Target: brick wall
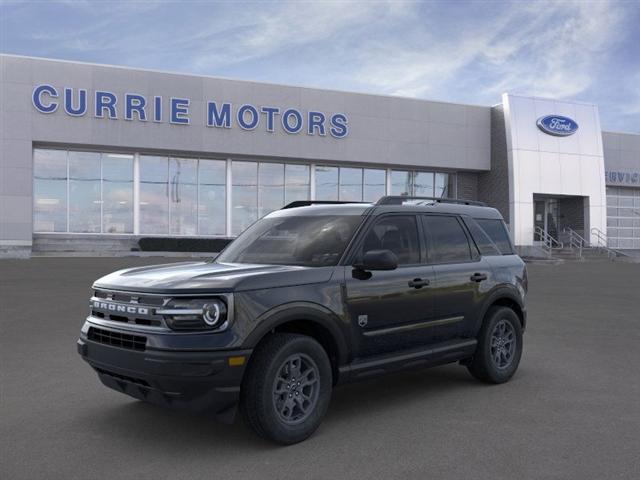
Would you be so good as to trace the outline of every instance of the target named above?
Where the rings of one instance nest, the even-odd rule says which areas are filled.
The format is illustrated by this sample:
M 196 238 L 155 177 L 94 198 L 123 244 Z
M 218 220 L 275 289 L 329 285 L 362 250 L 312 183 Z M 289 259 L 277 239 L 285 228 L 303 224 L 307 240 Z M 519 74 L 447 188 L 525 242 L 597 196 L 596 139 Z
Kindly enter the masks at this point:
M 509 222 L 509 180 L 506 135 L 503 106 L 499 105 L 491 109 L 491 170 L 478 175 L 478 199 L 499 210 L 507 222 Z
M 465 200 L 478 200 L 478 173 L 472 172 L 457 172 L 457 198 Z

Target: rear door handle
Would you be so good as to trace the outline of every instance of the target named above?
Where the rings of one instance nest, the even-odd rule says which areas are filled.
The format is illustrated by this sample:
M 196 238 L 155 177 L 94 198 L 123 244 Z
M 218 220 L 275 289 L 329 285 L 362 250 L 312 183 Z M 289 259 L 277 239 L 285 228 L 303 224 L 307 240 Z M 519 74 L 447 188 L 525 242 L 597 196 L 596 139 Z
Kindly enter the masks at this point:
M 486 274 L 482 273 L 474 273 L 470 278 L 471 281 L 480 282 L 487 279 L 488 278 Z
M 408 286 L 414 288 L 418 289 L 423 287 L 424 286 L 428 286 L 430 282 L 428 279 L 414 278 L 416 279 L 411 280 L 408 282 Z

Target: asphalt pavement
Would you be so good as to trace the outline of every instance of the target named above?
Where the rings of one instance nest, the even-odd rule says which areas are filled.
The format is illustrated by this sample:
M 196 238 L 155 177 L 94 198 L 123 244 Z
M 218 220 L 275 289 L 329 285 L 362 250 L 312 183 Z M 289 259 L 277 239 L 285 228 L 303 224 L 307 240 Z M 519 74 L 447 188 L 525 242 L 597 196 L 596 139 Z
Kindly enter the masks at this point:
M 313 437 L 290 448 L 275 446 L 254 436 L 239 420 L 233 425 L 222 425 L 205 418 L 154 407 L 107 389 L 76 353 L 75 342 L 88 306 L 92 280 L 119 267 L 168 261 L 160 258 L 40 258 L 28 260 L 0 260 L 0 479 L 38 479 L 364 479 L 640 479 L 640 264 L 602 263 L 570 263 L 554 266 L 530 265 L 529 321 L 521 367 L 510 383 L 491 387 L 474 381 L 464 368 L 456 365 L 399 373 L 335 389 L 327 418 Z

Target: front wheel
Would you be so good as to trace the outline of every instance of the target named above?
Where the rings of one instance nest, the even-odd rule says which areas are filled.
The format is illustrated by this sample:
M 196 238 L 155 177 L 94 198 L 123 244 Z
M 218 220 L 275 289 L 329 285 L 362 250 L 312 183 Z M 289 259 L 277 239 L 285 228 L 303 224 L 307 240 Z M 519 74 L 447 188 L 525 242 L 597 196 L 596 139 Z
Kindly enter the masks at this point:
M 252 356 L 251 363 L 243 381 L 240 406 L 245 422 L 259 435 L 281 444 L 293 444 L 308 438 L 318 427 L 328 408 L 332 389 L 332 370 L 328 356 L 320 344 L 308 336 L 288 333 L 276 333 L 268 337 L 259 344 Z
M 522 328 L 519 318 L 513 310 L 507 307 L 491 307 L 487 313 L 479 335 L 477 349 L 467 368 L 474 377 L 484 382 L 497 384 L 506 382 L 513 376 L 518 367 L 523 350 Z

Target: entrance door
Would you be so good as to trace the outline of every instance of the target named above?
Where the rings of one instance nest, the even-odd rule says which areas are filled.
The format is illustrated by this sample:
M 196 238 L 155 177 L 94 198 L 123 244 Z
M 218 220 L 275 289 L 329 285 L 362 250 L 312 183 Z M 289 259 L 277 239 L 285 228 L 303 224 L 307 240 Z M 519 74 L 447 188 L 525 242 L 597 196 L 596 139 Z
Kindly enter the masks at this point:
M 558 239 L 559 232 L 558 229 L 558 203 L 556 198 L 547 198 L 545 199 L 534 199 L 534 242 L 542 242 L 542 240 L 538 227 L 542 229 L 555 239 Z
M 546 200 L 534 200 L 534 242 L 541 242 L 542 240 L 539 229 L 546 230 Z

